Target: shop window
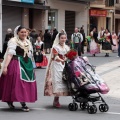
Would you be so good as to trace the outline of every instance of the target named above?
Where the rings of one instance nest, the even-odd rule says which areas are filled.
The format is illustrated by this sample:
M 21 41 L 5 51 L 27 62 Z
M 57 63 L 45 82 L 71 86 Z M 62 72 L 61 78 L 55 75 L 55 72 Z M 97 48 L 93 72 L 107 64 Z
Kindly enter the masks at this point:
M 97 28 L 98 26 L 98 17 L 91 16 L 90 19 L 90 31 L 94 30 L 93 29 L 93 28 Z
M 50 10 L 48 13 L 48 29 L 53 29 L 51 28 L 57 27 L 57 21 L 58 23 L 57 18 L 57 10 Z
M 113 0 L 106 0 L 106 6 L 110 7 L 113 6 L 114 6 L 115 1 Z
M 115 0 L 116 5 L 117 4 L 120 4 L 120 0 Z
M 115 14 L 120 14 L 120 10 L 115 10 Z

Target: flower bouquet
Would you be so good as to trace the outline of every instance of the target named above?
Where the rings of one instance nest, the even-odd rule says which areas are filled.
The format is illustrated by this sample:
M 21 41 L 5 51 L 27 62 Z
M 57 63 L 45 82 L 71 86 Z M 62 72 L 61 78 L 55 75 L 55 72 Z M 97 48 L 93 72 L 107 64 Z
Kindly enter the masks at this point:
M 106 39 L 103 37 L 98 40 L 101 42 L 102 42 Z
M 90 42 L 91 40 L 91 36 L 86 36 L 87 41 Z
M 74 60 L 74 58 L 76 58 L 78 54 L 76 50 L 72 49 L 66 54 L 66 57 L 70 60 Z

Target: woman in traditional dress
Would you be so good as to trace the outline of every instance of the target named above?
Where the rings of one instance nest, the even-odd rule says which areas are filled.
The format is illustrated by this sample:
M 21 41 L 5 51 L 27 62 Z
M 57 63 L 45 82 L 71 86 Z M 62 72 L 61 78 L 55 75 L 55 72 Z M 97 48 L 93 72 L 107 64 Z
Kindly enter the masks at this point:
M 35 45 L 34 43 L 35 47 L 35 53 L 38 54 L 42 54 L 40 57 L 43 57 L 39 59 L 41 59 L 41 61 L 36 61 L 35 59 L 36 63 L 36 67 L 39 67 L 37 68 L 41 67 L 40 68 L 46 66 L 47 66 L 48 62 L 48 61 L 43 49 L 43 44 L 45 44 L 41 41 L 41 37 L 39 36 L 38 35 Z M 39 55 L 37 56 L 39 57 Z
M 112 40 L 114 45 L 112 45 L 112 48 L 113 52 L 118 50 L 118 38 L 115 32 L 113 30 L 112 35 Z M 114 46 L 115 45 L 117 46 Z
M 65 64 L 66 58 L 65 54 L 66 55 L 69 50 L 69 48 L 66 44 L 65 46 L 66 39 L 66 35 L 63 33 L 59 33 L 56 37 L 56 38 L 53 45 L 50 56 L 48 67 L 46 71 L 46 77 L 45 82 L 44 95 L 47 96 L 56 96 L 54 97 L 53 106 L 54 106 L 58 108 L 62 106 L 60 105 L 59 100 L 59 96 L 68 96 L 69 94 L 69 92 L 65 83 L 63 82 L 62 78 L 62 74 Z
M 19 26 L 15 28 L 15 37 L 9 40 L 8 45 L 8 47 L 4 57 L 4 60 L 2 66 L 0 81 L 0 100 L 4 101 L 2 102 L 7 102 L 8 106 L 12 109 L 15 109 L 15 107 L 13 104 L 13 102 L 20 102 L 22 106 L 22 110 L 28 112 L 29 110 L 29 109 L 26 104 L 26 102 L 35 102 L 37 99 L 37 90 L 35 78 L 34 74 L 33 67 L 31 59 L 32 53 L 32 46 L 29 40 L 26 39 L 26 37 L 27 33 L 26 28 Z
M 90 55 L 91 53 L 94 57 L 95 55 L 96 54 L 100 53 L 100 48 L 98 44 L 98 38 L 97 40 L 98 34 L 96 28 L 94 28 L 91 32 L 90 34 L 91 38 L 91 40 L 89 44 L 90 50 Z
M 111 34 L 107 28 L 103 34 L 104 41 L 103 39 L 102 44 L 102 52 L 106 53 L 105 57 L 109 57 L 109 53 L 113 52 L 112 51 L 112 45 L 114 45 L 112 41 L 112 38 Z

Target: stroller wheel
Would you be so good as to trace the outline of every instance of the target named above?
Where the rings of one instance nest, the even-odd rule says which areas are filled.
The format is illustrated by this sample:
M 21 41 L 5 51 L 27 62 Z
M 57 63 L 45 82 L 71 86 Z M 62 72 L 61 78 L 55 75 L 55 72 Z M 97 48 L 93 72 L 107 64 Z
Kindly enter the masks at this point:
M 75 111 L 79 108 L 78 107 L 77 103 L 70 103 L 68 106 L 69 110 L 71 111 Z
M 100 104 L 99 106 L 99 110 L 102 112 L 107 112 L 109 110 L 109 106 L 106 104 Z
M 90 105 L 92 106 L 88 106 L 87 110 L 89 114 L 95 114 L 97 112 L 97 108 L 96 105 Z
M 83 103 L 85 102 L 81 103 L 80 102 L 80 106 L 81 110 L 84 110 L 88 108 L 89 104 L 87 103 Z

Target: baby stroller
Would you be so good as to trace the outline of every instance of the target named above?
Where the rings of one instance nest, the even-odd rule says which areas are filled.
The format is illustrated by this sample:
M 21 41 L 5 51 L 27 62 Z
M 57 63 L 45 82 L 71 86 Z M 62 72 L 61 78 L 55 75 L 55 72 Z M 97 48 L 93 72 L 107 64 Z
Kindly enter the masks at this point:
M 97 112 L 97 108 L 96 103 L 100 103 L 99 108 L 100 111 L 103 112 L 107 112 L 109 109 L 109 107 L 105 101 L 102 97 L 101 94 L 105 94 L 109 92 L 109 89 L 105 82 L 104 82 L 98 74 L 96 74 L 95 69 L 95 67 L 91 65 L 91 64 L 81 57 L 77 57 L 73 60 L 65 63 L 65 67 L 63 71 L 63 79 L 66 83 L 73 99 L 73 103 L 70 103 L 68 106 L 69 110 L 72 111 L 76 111 L 78 108 L 78 104 L 77 104 L 78 102 L 81 109 L 81 110 L 85 110 L 85 109 L 91 114 L 95 114 Z

